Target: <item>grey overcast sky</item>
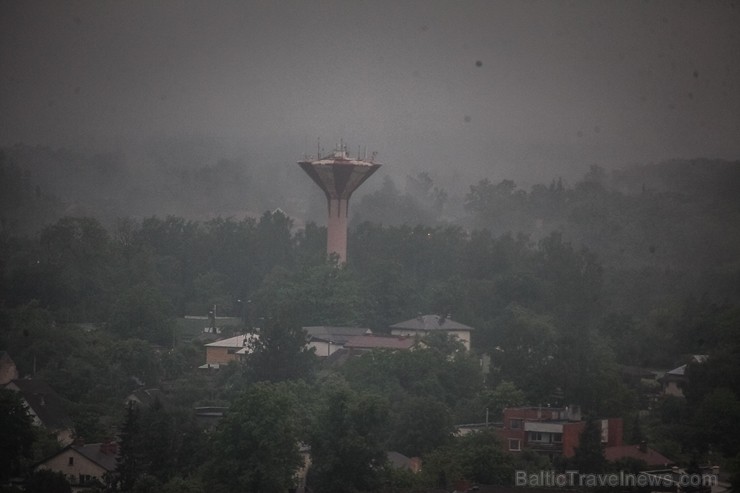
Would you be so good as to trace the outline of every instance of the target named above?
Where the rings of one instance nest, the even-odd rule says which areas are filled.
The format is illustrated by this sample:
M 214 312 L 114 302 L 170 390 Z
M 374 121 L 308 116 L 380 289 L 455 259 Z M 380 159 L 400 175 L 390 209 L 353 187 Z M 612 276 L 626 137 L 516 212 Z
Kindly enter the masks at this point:
M 740 159 L 740 4 L 736 1 L 598 1 L 351 0 L 337 1 L 0 1 L 0 143 L 99 148 L 129 146 L 159 138 L 209 138 L 235 151 L 243 150 L 291 165 L 305 153 L 315 153 L 317 136 L 328 150 L 342 137 L 354 150 L 358 144 L 380 152 L 379 159 L 403 174 L 426 170 L 466 177 L 467 183 L 484 176 L 536 182 L 586 170 L 591 163 L 609 167 L 693 157 Z

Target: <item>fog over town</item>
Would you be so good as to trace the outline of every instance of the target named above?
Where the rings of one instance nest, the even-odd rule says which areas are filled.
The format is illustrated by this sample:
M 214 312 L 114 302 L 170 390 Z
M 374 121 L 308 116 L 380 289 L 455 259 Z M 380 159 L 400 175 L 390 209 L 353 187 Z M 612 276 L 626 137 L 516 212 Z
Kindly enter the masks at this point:
M 2 2 L 0 21 L 0 143 L 124 153 L 127 165 L 147 168 L 163 153 L 180 166 L 211 164 L 220 159 L 239 159 L 259 181 L 263 168 L 289 168 L 264 170 L 269 180 L 280 176 L 282 187 L 299 187 L 304 181 L 284 174 L 299 172 L 289 165 L 306 153 L 315 153 L 317 138 L 328 151 L 341 140 L 379 152 L 380 160 L 392 164 L 382 171 L 399 181 L 408 175 L 428 171 L 449 189 L 464 191 L 479 178 L 510 179 L 526 187 L 562 176 L 573 181 L 594 164 L 608 169 L 673 159 L 710 158 L 737 159 L 740 151 L 740 68 L 736 47 L 740 43 L 738 3 L 677 1 L 583 2 L 437 2 L 184 2 L 175 7 L 165 2 L 41 2 Z
M 543 486 L 592 491 L 718 493 L 740 490 L 740 6 L 737 0 L 490 0 L 72 1 L 0 1 L 0 493 L 145 492 L 457 492 L 538 493 Z

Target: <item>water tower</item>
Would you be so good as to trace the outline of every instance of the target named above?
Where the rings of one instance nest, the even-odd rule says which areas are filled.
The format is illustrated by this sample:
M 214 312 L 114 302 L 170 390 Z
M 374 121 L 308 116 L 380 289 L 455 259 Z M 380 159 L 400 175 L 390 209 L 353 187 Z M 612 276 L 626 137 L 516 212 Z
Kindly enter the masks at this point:
M 321 157 L 320 151 L 317 160 L 308 160 L 297 162 L 301 167 L 324 192 L 326 196 L 328 205 L 327 234 L 327 254 L 337 254 L 341 263 L 345 263 L 347 258 L 347 229 L 348 207 L 350 195 L 382 165 L 374 162 L 375 153 L 370 160 L 364 158 L 360 160 L 359 151 L 357 159 L 351 159 L 345 145 L 343 144 L 326 157 Z

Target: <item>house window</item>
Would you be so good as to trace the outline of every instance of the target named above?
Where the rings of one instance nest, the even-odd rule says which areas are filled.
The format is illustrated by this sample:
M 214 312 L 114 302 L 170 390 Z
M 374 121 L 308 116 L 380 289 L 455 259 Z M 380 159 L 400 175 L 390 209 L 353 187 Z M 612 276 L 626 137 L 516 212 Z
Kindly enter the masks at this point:
M 74 466 L 74 457 L 70 456 L 69 458 L 68 456 L 68 466 Z
M 236 353 L 238 350 L 238 348 L 228 348 L 227 350 L 227 354 L 236 354 Z
M 553 436 L 553 440 L 551 440 L 555 443 L 562 443 L 562 433 L 554 433 Z
M 521 449 L 521 443 L 519 439 L 510 439 L 508 440 L 509 444 L 509 450 L 512 451 L 520 451 Z
M 522 419 L 511 419 L 510 421 L 510 425 L 511 429 L 520 429 L 522 426 Z

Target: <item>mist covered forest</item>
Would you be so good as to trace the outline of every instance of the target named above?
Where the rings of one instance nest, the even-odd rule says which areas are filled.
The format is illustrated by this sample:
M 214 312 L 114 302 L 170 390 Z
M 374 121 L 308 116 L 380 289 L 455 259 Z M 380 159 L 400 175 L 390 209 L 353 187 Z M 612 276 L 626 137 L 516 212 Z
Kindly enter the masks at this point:
M 294 472 L 296 436 L 316 452 L 312 479 L 317 491 L 374 491 L 384 481 L 405 492 L 460 475 L 485 483 L 506 482 L 513 468 L 542 467 L 540 460 L 526 455 L 521 464 L 476 438 L 451 438 L 453 424 L 480 422 L 509 405 L 580 404 L 588 415 L 624 417 L 626 442 L 643 440 L 678 462 L 717 462 L 733 471 L 740 459 L 740 163 L 705 159 L 672 161 L 608 170 L 593 166 L 573 183 L 554 175 L 525 188 L 508 179 L 481 178 L 469 184 L 449 186 L 429 171 L 395 179 L 382 170 L 352 197 L 347 266 L 339 267 L 326 256 L 325 198 L 294 163 L 257 163 L 247 157 L 213 159 L 174 144 L 150 149 L 143 164 L 129 156 L 21 146 L 0 150 L 0 349 L 7 349 L 22 373 L 45 379 L 65 398 L 77 431 L 91 441 L 115 434 L 141 437 L 126 449 L 140 464 L 127 472 L 125 490 L 149 483 L 184 491 L 235 491 L 280 491 L 293 477 L 281 469 L 225 480 L 223 471 L 237 464 L 234 449 L 258 462 L 270 454 L 226 447 L 237 433 L 234 417 L 271 415 L 274 422 L 258 421 L 251 433 L 284 424 L 285 442 L 270 449 L 275 455 L 283 449 Z M 435 340 L 415 354 L 382 353 L 378 360 L 363 356 L 334 371 L 323 368 L 302 348 L 300 327 L 318 325 L 360 326 L 383 334 L 390 325 L 423 313 L 441 314 L 473 327 L 472 353 L 459 352 L 451 341 Z M 261 327 L 264 341 L 248 361 L 207 376 L 195 370 L 203 361 L 203 346 L 179 339 L 173 319 L 187 315 L 205 315 L 216 304 L 219 315 L 241 317 L 248 327 Z M 655 390 L 622 378 L 625 366 L 667 370 L 684 363 L 690 354 L 710 354 L 709 360 L 693 372 L 685 398 L 650 399 Z M 400 477 L 365 465 L 377 462 L 385 449 L 423 457 L 427 465 L 423 478 Z M 163 388 L 171 404 L 131 417 L 120 402 L 140 384 Z M 232 412 L 213 434 L 205 434 L 191 423 L 186 411 L 197 405 L 231 405 Z M 367 438 L 361 451 L 351 439 L 327 443 L 337 401 L 347 404 L 346 427 Z M 355 476 L 343 477 L 331 466 L 342 458 L 360 457 Z M 54 446 L 42 441 L 26 460 L 36 460 Z M 490 355 L 490 372 L 482 373 L 479 359 Z M 422 412 L 435 418 L 422 424 L 412 418 Z M 485 465 L 467 459 L 486 450 Z M 161 442 L 170 444 L 163 463 Z

